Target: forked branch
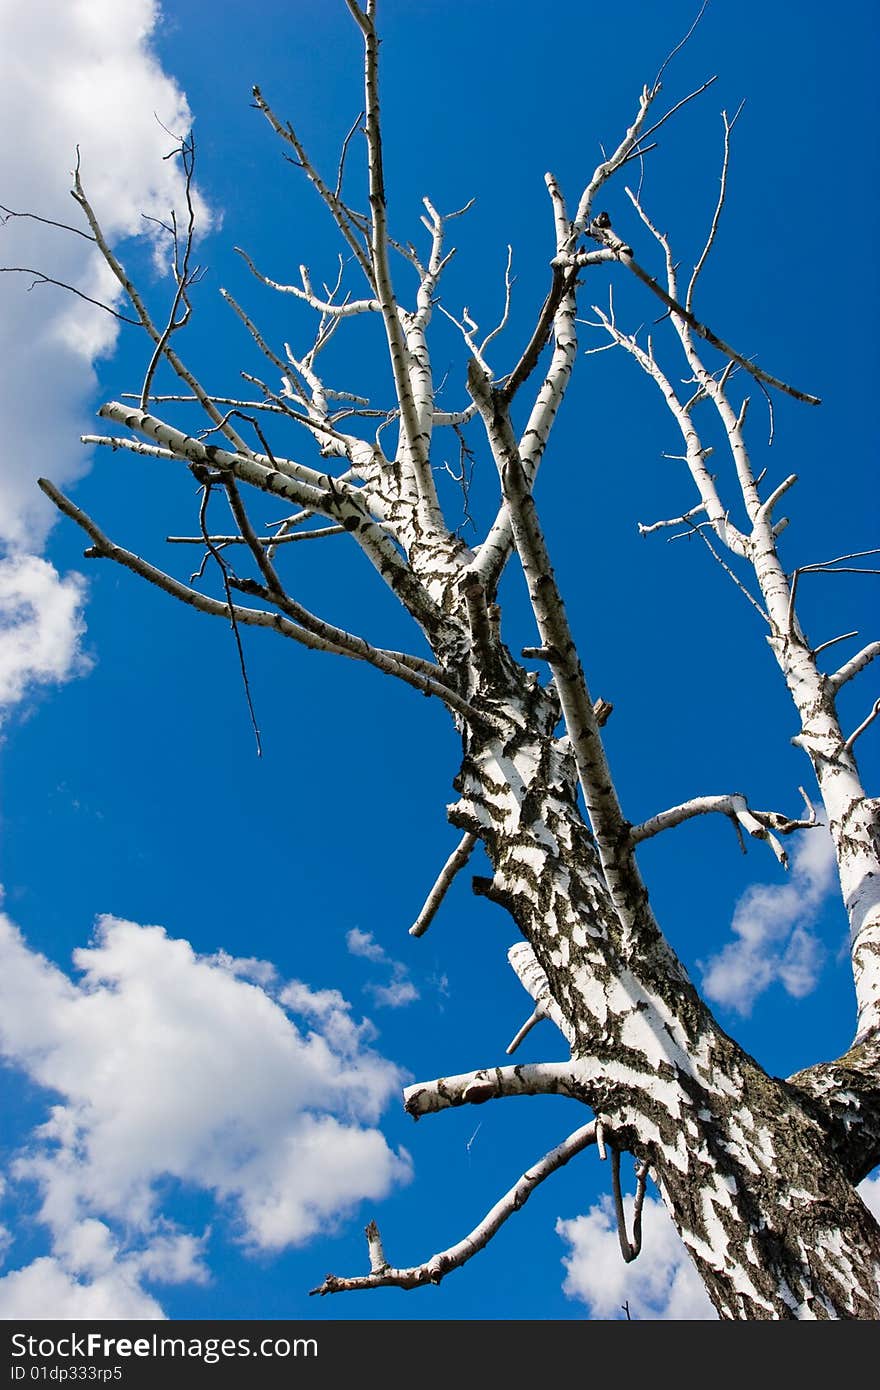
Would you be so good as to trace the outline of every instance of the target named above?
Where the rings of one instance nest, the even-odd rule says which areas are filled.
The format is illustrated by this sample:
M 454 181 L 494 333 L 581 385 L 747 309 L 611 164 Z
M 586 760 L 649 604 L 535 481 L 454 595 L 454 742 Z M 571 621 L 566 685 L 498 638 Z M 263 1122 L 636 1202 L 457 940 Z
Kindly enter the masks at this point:
M 807 806 L 808 814 L 807 819 L 791 819 L 779 813 L 752 810 L 741 793 L 699 797 L 673 807 L 634 827 L 631 832 L 633 843 L 637 844 L 697 816 L 718 813 L 728 817 L 754 837 L 766 841 L 783 867 L 788 867 L 788 856 L 775 834 L 787 835 L 797 830 L 813 827 L 817 824 L 816 812 L 802 787 L 801 792 Z

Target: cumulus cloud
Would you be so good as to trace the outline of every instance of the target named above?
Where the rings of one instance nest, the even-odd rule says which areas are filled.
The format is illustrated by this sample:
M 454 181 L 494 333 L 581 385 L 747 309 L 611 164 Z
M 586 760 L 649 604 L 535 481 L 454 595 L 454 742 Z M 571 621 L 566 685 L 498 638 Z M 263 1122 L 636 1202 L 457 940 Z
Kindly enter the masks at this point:
M 192 122 L 185 96 L 152 55 L 149 43 L 160 14 L 156 0 L 99 0 L 59 6 L 54 0 L 32 0 L 25 6 L 2 0 L 3 41 L 0 45 L 0 125 L 16 135 L 0 144 L 0 185 L 4 207 L 77 226 L 78 210 L 68 194 L 79 145 L 83 182 L 112 244 L 145 229 L 142 213 L 167 219 L 170 206 L 182 206 L 183 179 L 176 160 L 163 158 L 174 145 L 166 130 L 185 133 Z M 78 435 L 91 427 L 96 359 L 114 349 L 119 325 L 112 316 L 50 285 L 33 285 L 33 275 L 0 276 L 0 410 L 6 447 L 0 478 L 0 547 L 16 565 L 24 566 L 41 552 L 56 512 L 36 487 L 36 476 L 46 474 L 62 487 L 79 477 L 89 464 Z M 11 620 L 3 621 L 1 664 L 13 671 L 0 690 L 7 705 L 21 699 L 30 683 L 65 679 L 81 668 L 75 652 L 82 632 L 82 587 L 75 577 L 65 580 L 30 567 L 34 641 L 18 641 L 11 656 L 5 653 Z M 117 300 L 120 292 L 91 240 L 30 219 L 11 217 L 0 226 L 0 264 L 39 270 L 98 298 Z M 68 661 L 47 662 L 40 636 L 50 624 Z M 10 599 L 14 615 L 20 602 L 15 590 Z
M 88 664 L 78 645 L 84 629 L 81 613 L 84 585 L 80 576 L 73 574 L 63 579 L 51 564 L 37 556 L 24 554 L 0 560 L 0 706 L 16 703 L 30 684 L 62 681 Z
M 563 1286 L 565 1294 L 586 1304 L 593 1319 L 610 1320 L 623 1318 L 626 1304 L 631 1317 L 640 1320 L 709 1320 L 717 1316 L 662 1202 L 648 1196 L 642 1211 L 643 1245 L 638 1260 L 626 1265 L 621 1258 L 616 1220 L 611 1198 L 606 1196 L 585 1215 L 557 1222 L 556 1231 L 571 1249 L 563 1258 L 566 1274 Z M 633 1220 L 633 1198 L 624 1198 L 629 1230 Z
M 59 1261 L 51 1257 L 41 1257 L 22 1269 L 14 1271 L 0 1279 L 0 1315 L 4 1320 L 55 1319 L 67 1321 L 93 1320 L 160 1319 L 165 1316 L 160 1304 L 140 1287 L 135 1276 L 133 1280 L 121 1269 L 90 1281 L 80 1281 L 67 1271 Z
M 824 960 L 824 949 L 813 928 L 824 902 L 835 885 L 836 866 L 832 841 L 826 827 L 819 826 L 804 833 L 797 843 L 786 883 L 753 885 L 740 897 L 732 921 L 733 940 L 726 943 L 720 952 L 701 964 L 704 993 L 709 998 L 747 1016 L 758 996 L 777 981 L 793 997 L 802 998 L 815 988 Z
M 355 1021 L 338 991 L 312 991 L 299 981 L 271 990 L 252 982 L 255 962 L 244 961 L 245 974 L 236 973 L 231 956 L 200 958 L 186 941 L 170 939 L 162 928 L 102 917 L 91 945 L 75 952 L 76 980 L 30 948 L 11 921 L 0 913 L 0 1052 L 57 1099 L 9 1170 L 14 1181 L 35 1184 L 41 1199 L 39 1218 L 51 1233 L 51 1257 L 0 1278 L 0 1316 L 17 1316 L 28 1299 L 32 1317 L 53 1306 L 81 1310 L 52 1316 L 159 1316 L 151 1311 L 99 1312 L 114 1280 L 125 1309 L 142 1295 L 144 1310 L 153 1303 L 141 1282 L 203 1280 L 205 1235 L 177 1230 L 162 1212 L 162 1193 L 170 1178 L 208 1191 L 232 1218 L 235 1236 L 250 1250 L 273 1251 L 308 1241 L 365 1198 L 377 1200 L 410 1174 L 408 1155 L 391 1151 L 375 1122 L 402 1079 L 398 1069 L 371 1048 L 372 1026 Z

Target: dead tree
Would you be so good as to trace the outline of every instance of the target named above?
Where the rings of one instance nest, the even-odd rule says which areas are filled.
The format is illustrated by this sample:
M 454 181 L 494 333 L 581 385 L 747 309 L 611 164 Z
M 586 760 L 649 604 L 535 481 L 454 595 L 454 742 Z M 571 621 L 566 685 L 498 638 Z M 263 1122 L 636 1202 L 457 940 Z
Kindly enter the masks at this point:
M 456 319 L 466 358 L 460 410 L 439 409 L 430 348 L 451 215 L 424 201 L 425 249 L 393 239 L 382 164 L 376 0 L 345 0 L 364 45 L 364 115 L 349 135 L 337 178 L 321 175 L 292 127 L 256 88 L 254 102 L 329 211 L 360 285 L 316 288 L 304 266 L 296 283 L 279 283 L 246 257 L 257 279 L 313 309 L 317 326 L 311 348 L 300 354 L 269 341 L 242 306 L 226 298 L 267 362 L 246 401 L 214 395 L 178 353 L 179 332 L 190 319 L 193 225 L 170 224 L 177 289 L 169 312 L 157 318 L 109 244 L 78 173 L 72 195 L 151 345 L 140 390 L 99 410 L 111 430 L 85 442 L 158 457 L 192 472 L 203 498 L 194 535 L 168 539 L 201 548 L 219 582 L 213 598 L 125 547 L 46 479 L 40 487 L 89 537 L 88 557 L 113 561 L 200 612 L 243 627 L 264 627 L 306 648 L 362 661 L 444 704 L 462 740 L 449 821 L 462 835 L 410 931 L 421 936 L 477 843 L 484 847 L 493 872 L 473 887 L 507 911 L 521 936 L 509 959 L 535 1006 L 508 1053 L 534 1023 L 549 1018 L 569 1046 L 565 1061 L 485 1067 L 411 1086 L 404 1104 L 413 1117 L 516 1095 L 558 1093 L 582 1102 L 593 1116 L 529 1170 L 465 1240 L 409 1268 L 389 1263 L 375 1224 L 368 1226 L 369 1273 L 327 1277 L 316 1293 L 435 1282 L 472 1257 L 542 1181 L 590 1144 L 610 1157 L 624 1259 L 638 1255 L 641 1231 L 624 1229 L 619 1170 L 621 1152 L 638 1162 L 637 1210 L 650 1171 L 721 1318 L 875 1318 L 880 1316 L 880 1230 L 854 1189 L 880 1160 L 880 819 L 859 778 L 855 744 L 880 707 L 847 733 L 835 712 L 837 692 L 880 652 L 877 640 L 828 673 L 797 619 L 798 571 L 787 573 L 779 559 L 780 504 L 796 478 L 763 481 L 751 462 L 743 381 L 818 404 L 738 351 L 698 318 L 695 289 L 716 235 L 725 195 L 727 152 L 716 214 L 702 255 L 688 277 L 634 193 L 633 208 L 657 242 L 658 273 L 644 265 L 601 207 L 604 188 L 643 155 L 678 103 L 660 115 L 661 76 L 643 89 L 630 126 L 570 207 L 555 177 L 546 179 L 555 238 L 545 301 L 511 371 L 499 377 L 493 359 L 511 299 L 499 324 L 484 334 L 466 311 Z M 812 765 L 833 840 L 848 919 L 859 1017 L 850 1049 L 782 1080 L 769 1075 L 719 1025 L 660 929 L 639 870 L 638 845 L 696 815 L 721 814 L 786 858 L 780 838 L 815 823 L 810 803 L 802 820 L 752 808 L 743 794 L 701 795 L 632 825 L 620 803 L 602 740 L 609 706 L 589 689 L 535 504 L 534 483 L 576 363 L 578 311 L 600 267 L 639 283 L 651 310 L 666 316 L 693 384 L 685 396 L 652 341 L 621 327 L 612 304 L 591 310 L 609 345 L 622 348 L 660 392 L 680 432 L 695 503 L 678 519 L 644 522 L 644 532 L 675 525 L 699 535 L 733 574 L 750 573 L 767 637 L 801 722 L 797 741 Z M 385 649 L 303 606 L 285 578 L 285 558 L 292 543 L 355 546 L 385 582 L 425 640 L 427 654 Z M 498 514 L 478 545 L 467 545 L 444 515 L 435 480 L 436 440 L 470 426 L 469 445 L 498 471 Z M 386 356 L 394 397 L 380 409 L 324 380 L 320 352 L 354 315 L 371 319 Z M 508 649 L 497 593 L 507 563 L 523 569 L 538 637 L 519 654 Z M 352 208 L 344 195 L 344 154 L 363 136 L 369 210 Z M 701 421 L 716 412 L 729 454 L 708 468 Z M 206 429 L 196 436 L 170 422 L 175 402 L 200 405 Z M 286 519 L 267 528 L 253 520 L 257 492 L 280 502 Z M 209 498 L 227 500 L 232 528 L 219 535 L 209 524 Z M 158 371 L 177 376 L 176 393 L 156 394 Z M 193 147 L 180 147 L 190 186 Z

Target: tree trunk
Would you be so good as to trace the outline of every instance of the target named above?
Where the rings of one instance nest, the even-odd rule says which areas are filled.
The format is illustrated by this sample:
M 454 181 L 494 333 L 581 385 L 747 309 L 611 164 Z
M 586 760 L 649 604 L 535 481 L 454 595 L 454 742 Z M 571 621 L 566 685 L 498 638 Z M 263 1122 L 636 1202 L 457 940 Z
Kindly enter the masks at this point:
M 570 1075 L 547 1086 L 585 1101 L 608 1127 L 614 1146 L 649 1164 L 668 1209 L 721 1318 L 875 1318 L 880 1316 L 880 1229 L 852 1186 L 874 1162 L 880 1130 L 874 1082 L 878 1048 L 867 1044 L 828 1068 L 817 1068 L 786 1081 L 770 1076 L 719 1027 L 659 932 L 652 947 L 627 952 L 593 842 L 578 809 L 576 772 L 564 738 L 553 737 L 558 713 L 551 695 L 518 669 L 518 678 L 485 702 L 509 729 L 501 737 L 468 739 L 450 821 L 482 839 L 495 872 L 490 880 L 475 880 L 474 887 L 508 910 L 532 949 L 573 1037 Z M 505 1093 L 492 1087 L 490 1071 L 485 1095 L 454 1096 L 451 1104 Z

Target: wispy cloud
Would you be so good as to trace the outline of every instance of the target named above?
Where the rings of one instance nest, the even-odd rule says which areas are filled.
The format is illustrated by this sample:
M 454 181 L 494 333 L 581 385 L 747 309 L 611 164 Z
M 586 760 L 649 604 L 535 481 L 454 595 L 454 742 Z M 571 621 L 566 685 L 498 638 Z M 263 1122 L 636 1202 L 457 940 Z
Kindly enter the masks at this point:
M 402 1079 L 397 1068 L 371 1048 L 372 1025 L 354 1020 L 347 1001 L 335 990 L 312 992 L 302 983 L 256 985 L 254 975 L 274 981 L 274 970 L 224 955 L 200 958 L 186 941 L 170 939 L 163 930 L 107 917 L 99 919 L 94 942 L 75 953 L 77 980 L 31 949 L 9 919 L 0 913 L 0 1053 L 52 1097 L 44 1122 L 33 1132 L 9 1170 L 13 1183 L 35 1185 L 41 1198 L 39 1218 L 49 1232 L 49 1255 L 0 1279 L 0 1317 L 78 1316 L 155 1317 L 162 1313 L 145 1284 L 207 1278 L 205 1234 L 179 1230 L 162 1211 L 162 1192 L 171 1178 L 213 1194 L 221 1219 L 234 1218 L 232 1232 L 249 1249 L 268 1252 L 303 1243 L 328 1228 L 363 1198 L 380 1198 L 411 1173 L 408 1155 L 391 1151 L 375 1122 Z
M 797 842 L 787 882 L 751 886 L 738 901 L 732 920 L 733 940 L 725 944 L 719 953 L 700 963 L 704 993 L 712 1000 L 747 1016 L 759 995 L 777 981 L 793 997 L 802 998 L 815 988 L 826 954 L 813 929 L 823 905 L 837 879 L 833 845 L 827 827 L 818 826 L 803 833 Z
M 388 985 L 368 984 L 366 988 L 378 1006 L 397 1008 L 410 1004 L 419 998 L 419 991 L 412 981 L 404 975 L 393 979 Z
M 642 1212 L 643 1244 L 638 1259 L 627 1265 L 621 1258 L 616 1220 L 611 1198 L 606 1196 L 585 1215 L 557 1221 L 556 1231 L 571 1249 L 563 1258 L 566 1274 L 563 1286 L 565 1294 L 586 1304 L 593 1319 L 608 1320 L 625 1318 L 624 1305 L 628 1305 L 630 1317 L 642 1320 L 706 1320 L 718 1317 L 661 1201 L 647 1197 Z M 624 1198 L 629 1230 L 633 1227 L 633 1198 Z
M 373 999 L 377 1007 L 401 1008 L 417 1000 L 420 996 L 419 990 L 410 978 L 408 968 L 402 962 L 392 959 L 373 935 L 358 928 L 353 928 L 346 933 L 346 945 L 351 954 L 376 964 L 388 966 L 391 972 L 391 978 L 387 984 L 370 982 L 363 988 Z

